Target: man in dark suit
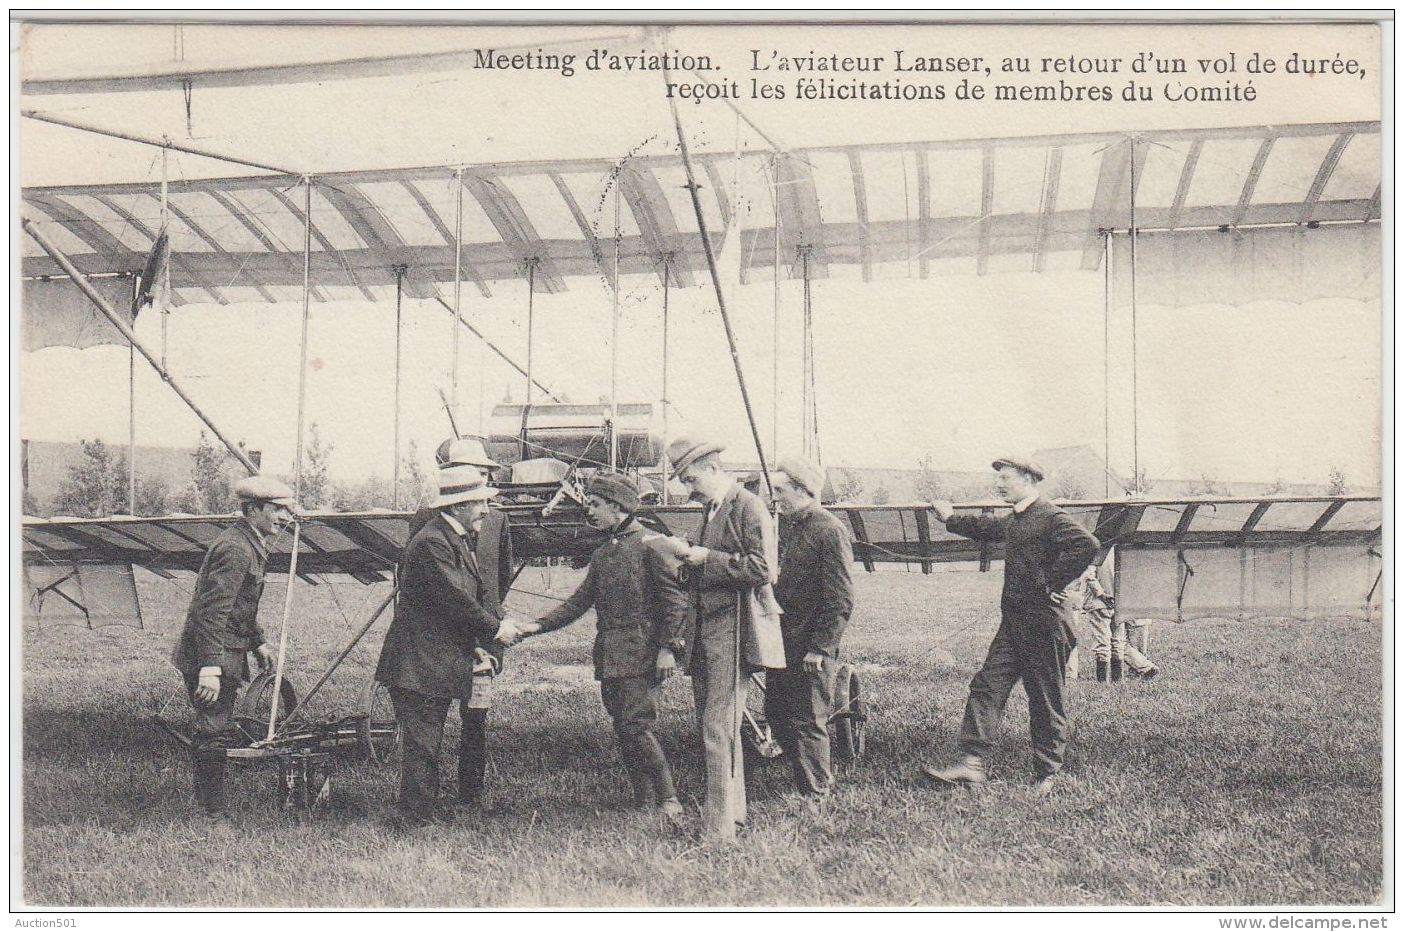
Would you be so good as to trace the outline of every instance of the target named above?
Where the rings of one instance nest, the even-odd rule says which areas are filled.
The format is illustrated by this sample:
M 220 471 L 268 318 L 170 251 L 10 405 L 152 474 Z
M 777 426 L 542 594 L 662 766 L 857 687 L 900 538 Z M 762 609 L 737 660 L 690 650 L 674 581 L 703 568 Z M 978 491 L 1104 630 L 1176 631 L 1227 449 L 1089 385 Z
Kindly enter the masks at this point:
M 471 535 L 479 529 L 490 498 L 497 494 L 474 467 L 449 467 L 439 470 L 438 518 L 428 522 L 409 543 L 402 560 L 395 613 L 382 649 L 375 677 L 388 687 L 403 740 L 399 810 L 401 824 L 413 827 L 446 815 L 438 806 L 439 788 L 438 755 L 449 705 L 457 698 L 461 711 L 471 698 L 477 648 L 495 641 L 508 644 L 520 635 L 520 629 L 487 604 L 485 579 L 473 551 Z
M 465 805 L 482 804 L 488 755 L 486 720 L 488 715 L 493 677 L 503 669 L 504 645 L 494 642 L 480 647 L 477 687 L 469 704 L 459 706 L 462 725 L 457 786 L 458 800 Z M 503 603 L 513 582 L 514 564 L 510 531 L 506 515 L 496 507 L 488 509 L 474 538 L 473 548 L 485 585 L 484 593 L 487 609 L 498 617 L 504 615 Z M 437 449 L 434 458 L 439 469 L 457 466 L 473 467 L 491 484 L 493 470 L 501 467 L 487 453 L 481 437 L 463 437 L 443 441 Z M 438 515 L 438 509 L 426 505 L 418 509 L 409 522 L 409 539 Z
M 994 461 L 996 491 L 1013 506 L 1012 513 L 1000 518 L 955 514 L 951 502 L 935 501 L 930 506 L 950 531 L 979 541 L 1006 542 L 1004 587 L 1001 599 L 1001 623 L 981 670 L 973 677 L 958 742 L 963 758 L 957 765 L 943 769 L 923 768 L 928 777 L 944 785 L 977 784 L 986 780 L 985 759 L 993 748 L 1009 693 L 1021 679 L 1028 697 L 1031 735 L 1035 761 L 1035 784 L 1040 795 L 1050 792 L 1062 767 L 1066 747 L 1065 676 L 1068 653 L 1076 643 L 1064 588 L 1073 583 L 1093 560 L 1099 548 L 1098 540 L 1059 508 L 1040 496 L 1037 484 L 1045 477 L 1042 468 L 1025 458 L 1006 457 Z
M 207 813 L 217 815 L 225 809 L 224 778 L 233 707 L 240 686 L 248 679 L 247 653 L 254 652 L 262 670 L 273 666 L 273 654 L 256 619 L 270 543 L 293 518 L 294 492 L 272 477 L 252 476 L 237 483 L 234 491 L 240 503 L 241 518 L 218 537 L 203 559 L 183 629 L 171 659 L 183 676 L 195 715 L 191 748 L 196 802 Z
M 667 453 L 677 479 L 707 506 L 697 543 L 681 553 L 688 566 L 696 621 L 689 669 L 703 741 L 707 789 L 702 809 L 702 834 L 710 840 L 733 841 L 737 825 L 745 823 L 746 811 L 743 759 L 740 732 L 746 680 L 742 672 L 740 636 L 741 614 L 751 606 L 751 590 L 769 584 L 774 539 L 768 514 L 759 499 L 739 486 L 721 467 L 719 455 L 724 446 L 717 443 L 680 438 L 669 445 Z
M 827 725 L 830 714 L 839 645 L 853 608 L 852 552 L 846 527 L 818 503 L 826 479 L 823 468 L 807 459 L 795 457 L 779 460 L 774 481 L 775 498 L 782 515 L 779 536 L 779 573 L 774 593 L 784 613 L 781 617 L 786 669 L 766 672 L 766 718 L 791 762 L 797 791 L 810 802 L 828 796 L 833 782 Z

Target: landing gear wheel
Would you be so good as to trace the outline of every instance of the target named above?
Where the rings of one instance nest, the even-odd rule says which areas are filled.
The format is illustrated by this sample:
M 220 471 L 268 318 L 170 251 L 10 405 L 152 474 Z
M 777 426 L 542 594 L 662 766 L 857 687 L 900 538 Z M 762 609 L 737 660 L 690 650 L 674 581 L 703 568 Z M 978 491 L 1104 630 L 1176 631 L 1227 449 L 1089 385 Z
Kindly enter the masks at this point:
M 275 676 L 274 672 L 268 671 L 257 675 L 235 701 L 232 716 L 249 745 L 267 738 L 267 730 L 273 707 L 273 696 Z M 289 678 L 285 675 L 280 684 L 277 718 L 279 723 L 298 706 L 296 692 Z
M 843 761 L 855 761 L 861 758 L 865 749 L 865 727 L 867 715 L 867 706 L 856 670 L 850 664 L 842 664 L 836 674 L 832 713 L 829 720 L 832 731 L 831 745 L 835 756 Z
M 360 698 L 359 706 L 362 716 L 356 725 L 358 744 L 367 761 L 384 763 L 392 760 L 399 748 L 401 736 L 399 724 L 395 718 L 388 689 L 373 677 L 368 680 Z

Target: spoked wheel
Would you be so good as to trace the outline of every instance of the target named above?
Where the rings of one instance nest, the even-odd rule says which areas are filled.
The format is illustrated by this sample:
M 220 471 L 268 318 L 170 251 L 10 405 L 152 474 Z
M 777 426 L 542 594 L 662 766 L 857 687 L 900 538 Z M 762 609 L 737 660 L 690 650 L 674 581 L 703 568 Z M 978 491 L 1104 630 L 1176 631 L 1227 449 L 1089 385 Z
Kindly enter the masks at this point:
M 836 758 L 847 761 L 855 761 L 862 757 L 865 747 L 865 727 L 867 715 L 867 705 L 856 670 L 850 664 L 842 664 L 836 674 L 832 713 L 829 720 L 832 731 L 831 745 Z
M 367 760 L 376 763 L 384 763 L 392 760 L 398 750 L 400 739 L 400 727 L 395 718 L 393 708 L 387 687 L 371 676 L 362 692 L 358 706 L 362 716 L 356 725 L 359 747 Z
M 274 672 L 270 671 L 258 674 L 234 703 L 233 718 L 250 744 L 266 738 L 269 721 L 273 710 Z M 284 676 L 280 684 L 277 718 L 280 723 L 297 705 L 296 692 L 289 678 Z
M 772 759 L 783 755 L 783 750 L 775 738 L 764 713 L 765 686 L 759 674 L 753 674 L 747 686 L 746 705 L 743 712 L 741 725 L 744 749 L 757 755 L 763 759 Z

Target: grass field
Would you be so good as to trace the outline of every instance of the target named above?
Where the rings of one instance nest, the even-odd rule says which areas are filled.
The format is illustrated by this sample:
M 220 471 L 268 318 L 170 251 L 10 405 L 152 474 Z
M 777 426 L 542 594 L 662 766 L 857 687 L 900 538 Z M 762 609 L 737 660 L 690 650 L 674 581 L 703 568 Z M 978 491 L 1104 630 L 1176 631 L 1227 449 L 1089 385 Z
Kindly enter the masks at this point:
M 178 677 L 165 660 L 188 597 L 160 580 L 143 581 L 146 628 L 28 630 L 24 642 L 24 901 L 51 906 L 379 907 L 833 905 L 1185 905 L 1372 904 L 1382 891 L 1381 652 L 1380 626 L 1359 621 L 1203 623 L 1157 626 L 1151 648 L 1165 675 L 1113 688 L 1083 679 L 1073 689 L 1075 736 L 1066 787 L 1049 799 L 1030 791 L 1026 705 L 1016 688 L 989 785 L 973 791 L 935 792 L 917 778 L 919 763 L 949 758 L 966 691 L 995 626 L 999 575 L 970 572 L 858 574 L 859 608 L 844 645 L 874 703 L 866 757 L 842 769 L 832 811 L 820 819 L 787 801 L 788 771 L 779 761 L 751 770 L 752 822 L 733 849 L 702 846 L 625 809 L 629 793 L 587 663 L 591 622 L 514 648 L 491 714 L 491 812 L 475 825 L 434 826 L 412 837 L 393 834 L 383 825 L 396 777 L 393 766 L 338 760 L 332 808 L 308 826 L 274 810 L 275 765 L 232 767 L 233 816 L 216 824 L 192 817 L 186 757 L 147 720 L 173 698 Z M 349 583 L 300 588 L 290 648 L 292 678 L 305 690 L 384 593 Z M 688 684 L 679 678 L 668 685 L 659 730 L 693 809 L 700 792 Z M 317 702 L 322 713 L 348 711 L 378 652 L 384 621 Z M 576 575 L 525 573 L 522 587 L 563 597 Z M 264 616 L 271 631 L 282 606 L 282 587 L 270 579 Z M 539 613 L 549 601 L 514 595 L 518 612 Z

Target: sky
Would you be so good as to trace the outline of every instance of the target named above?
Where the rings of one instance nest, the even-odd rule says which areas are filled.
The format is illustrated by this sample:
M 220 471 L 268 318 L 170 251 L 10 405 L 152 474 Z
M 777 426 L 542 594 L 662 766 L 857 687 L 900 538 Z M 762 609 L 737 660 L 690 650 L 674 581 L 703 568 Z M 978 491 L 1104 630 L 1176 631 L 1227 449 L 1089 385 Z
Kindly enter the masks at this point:
M 820 445 L 827 464 L 912 468 L 928 454 L 938 468 L 979 470 L 997 453 L 1085 443 L 1101 451 L 1107 433 L 1112 467 L 1128 475 L 1135 459 L 1158 477 L 1324 483 L 1332 466 L 1362 485 L 1380 481 L 1380 303 L 1337 300 L 1139 308 L 1136 416 L 1130 410 L 1129 336 L 1123 308 L 1105 321 L 1101 272 L 1060 271 L 863 281 L 819 280 L 813 290 Z M 661 77 L 468 70 L 257 87 L 197 88 L 187 106 L 179 91 L 31 96 L 21 105 L 310 171 L 660 152 L 673 148 Z M 895 111 L 856 104 L 743 101 L 747 117 L 785 147 L 1063 132 L 1379 119 L 1378 34 L 1374 27 L 778 27 L 678 28 L 668 45 L 715 58 L 721 77 L 745 79 L 752 53 L 890 55 L 896 47 L 929 55 L 1134 56 L 1142 48 L 1192 58 L 1249 51 L 1357 56 L 1373 77 L 1352 86 L 1257 74 L 1255 105 L 1070 105 L 997 109 L 969 102 Z M 233 305 L 186 308 L 170 319 L 168 353 L 174 375 L 226 431 L 264 452 L 271 469 L 290 467 L 295 440 L 299 325 L 296 306 Z M 394 417 L 393 306 L 314 303 L 310 322 L 307 417 L 334 446 L 332 472 L 348 481 L 391 471 Z M 639 51 L 640 36 L 611 41 L 621 30 L 238 29 L 186 26 L 183 59 L 212 67 L 347 58 L 390 51 L 434 51 L 580 40 L 577 47 Z M 127 438 L 127 351 L 106 347 L 23 352 L 19 361 L 19 433 L 28 439 Z M 753 459 L 738 389 L 709 287 L 674 290 L 670 318 L 671 427 L 722 436 L 736 459 Z M 765 444 L 778 434 L 781 453 L 799 449 L 799 285 L 781 284 L 778 371 L 771 283 L 728 286 L 741 355 Z M 601 282 L 584 280 L 562 295 L 536 297 L 535 367 L 542 381 L 577 400 L 596 400 L 610 391 L 610 296 Z M 173 65 L 172 27 L 40 27 L 22 36 L 22 66 L 33 77 L 91 75 Z M 151 180 L 160 174 L 152 148 L 21 120 L 18 182 L 29 185 Z M 437 391 L 452 391 L 450 321 L 441 308 L 406 301 L 403 317 L 402 435 L 426 455 L 448 429 Z M 619 360 L 621 402 L 661 396 L 661 293 L 655 278 L 624 282 Z M 522 378 L 483 354 L 464 332 L 458 367 L 459 417 L 469 429 L 496 400 L 522 400 Z M 191 445 L 200 425 L 144 366 L 137 376 L 137 439 L 144 444 Z M 501 281 L 488 302 L 465 288 L 465 315 L 519 359 L 525 359 L 525 286 Z M 724 150 L 757 138 L 725 104 L 711 103 L 682 109 L 693 146 Z M 247 173 L 196 156 L 173 159 L 172 177 Z M 151 314 L 138 321 L 138 336 L 159 344 L 160 322 Z M 771 392 L 779 371 L 778 432 Z

